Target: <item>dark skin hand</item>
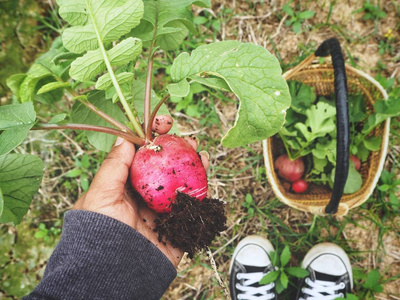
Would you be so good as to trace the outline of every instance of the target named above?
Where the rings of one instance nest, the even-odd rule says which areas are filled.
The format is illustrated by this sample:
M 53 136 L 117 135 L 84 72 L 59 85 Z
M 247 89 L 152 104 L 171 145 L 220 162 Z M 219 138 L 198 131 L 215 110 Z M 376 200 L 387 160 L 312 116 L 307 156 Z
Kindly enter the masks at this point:
M 141 201 L 136 201 L 133 196 L 129 181 L 129 170 L 135 154 L 135 148 L 133 144 L 120 138 L 118 138 L 114 146 L 102 164 L 99 170 L 93 180 L 88 191 L 75 203 L 73 209 L 86 210 L 106 215 L 122 222 L 132 227 L 154 244 L 159 250 L 163 252 L 175 267 L 177 267 L 184 253 L 180 249 L 172 247 L 169 242 L 165 243 L 158 241 L 158 233 L 153 231 L 156 214 L 152 211 Z M 206 169 L 209 164 L 207 153 L 201 153 L 201 158 Z M 165 118 L 169 120 L 165 122 L 168 130 L 173 126 L 169 116 L 158 116 L 158 118 Z M 188 137 L 190 143 L 196 151 L 197 145 L 197 140 Z M 164 131 L 167 129 L 160 127 L 158 122 L 157 127 L 153 126 L 156 131 Z

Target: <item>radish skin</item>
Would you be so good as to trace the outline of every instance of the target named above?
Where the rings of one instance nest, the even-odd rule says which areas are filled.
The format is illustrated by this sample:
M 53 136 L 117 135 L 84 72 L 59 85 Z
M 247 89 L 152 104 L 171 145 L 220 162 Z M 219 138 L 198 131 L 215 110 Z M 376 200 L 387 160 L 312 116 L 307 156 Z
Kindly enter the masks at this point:
M 200 200 L 204 199 L 207 194 L 207 182 L 206 171 L 197 152 L 193 148 L 186 140 L 175 135 L 166 135 L 157 136 L 149 145 L 141 147 L 137 152 L 134 158 L 131 168 L 131 184 L 144 200 L 151 209 L 158 213 L 168 213 L 171 209 L 171 205 L 176 198 L 177 192 L 185 193 Z

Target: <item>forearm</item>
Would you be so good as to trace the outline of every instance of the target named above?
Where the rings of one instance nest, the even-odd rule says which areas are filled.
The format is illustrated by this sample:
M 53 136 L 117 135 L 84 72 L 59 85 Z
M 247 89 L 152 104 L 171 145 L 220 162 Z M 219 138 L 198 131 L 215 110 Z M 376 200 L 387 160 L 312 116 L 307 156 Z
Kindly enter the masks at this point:
M 176 270 L 163 253 L 137 231 L 125 224 L 107 216 L 88 211 L 74 210 L 66 213 L 62 236 L 60 241 L 50 259 L 41 282 L 32 293 L 24 298 L 24 300 L 39 299 L 159 299 L 176 276 Z

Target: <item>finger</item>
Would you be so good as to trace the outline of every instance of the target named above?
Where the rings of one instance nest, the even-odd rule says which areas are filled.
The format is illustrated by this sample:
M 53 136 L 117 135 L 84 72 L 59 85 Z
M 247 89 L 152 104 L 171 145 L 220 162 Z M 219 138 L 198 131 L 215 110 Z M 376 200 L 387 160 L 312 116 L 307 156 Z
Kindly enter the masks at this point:
M 172 127 L 173 122 L 173 118 L 171 116 L 167 115 L 160 115 L 155 117 L 152 126 L 152 131 L 154 131 L 160 134 L 166 134 Z
M 198 141 L 197 137 L 195 136 L 187 136 L 183 138 L 192 146 L 195 151 L 197 151 Z
M 97 200 L 98 199 L 107 199 L 112 200 L 121 198 L 124 192 L 124 188 L 128 178 L 130 169 L 135 153 L 135 149 L 133 144 L 122 139 L 123 138 L 118 138 L 114 146 L 106 158 L 103 162 L 92 183 L 86 196 L 86 200 L 91 199 Z
M 204 168 L 205 168 L 207 171 L 210 165 L 209 158 L 209 154 L 208 152 L 203 150 L 204 151 L 200 151 L 199 153 L 201 160 L 202 163 Z

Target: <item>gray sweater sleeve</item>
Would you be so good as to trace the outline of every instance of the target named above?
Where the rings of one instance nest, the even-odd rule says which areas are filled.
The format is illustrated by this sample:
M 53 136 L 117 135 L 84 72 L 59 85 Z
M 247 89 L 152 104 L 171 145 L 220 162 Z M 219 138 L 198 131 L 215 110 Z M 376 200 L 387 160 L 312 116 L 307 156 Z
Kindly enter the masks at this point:
M 62 236 L 49 260 L 42 280 L 32 293 L 22 299 L 24 300 L 41 299 L 72 299 L 76 300 L 83 299 L 160 299 L 177 274 L 176 270 L 168 258 L 147 239 L 131 227 L 115 219 L 94 212 L 79 210 L 72 210 L 65 214 Z

